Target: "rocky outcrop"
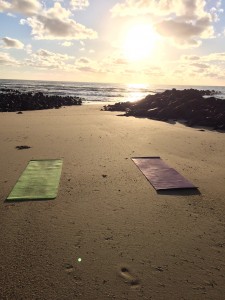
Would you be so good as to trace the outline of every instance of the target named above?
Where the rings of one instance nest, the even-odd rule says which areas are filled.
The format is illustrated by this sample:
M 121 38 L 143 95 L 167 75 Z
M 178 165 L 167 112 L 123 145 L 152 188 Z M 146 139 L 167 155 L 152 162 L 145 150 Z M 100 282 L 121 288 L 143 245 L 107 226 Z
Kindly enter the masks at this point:
M 194 89 L 179 90 L 173 89 L 171 90 L 166 90 L 165 92 L 147 96 L 142 100 L 134 102 L 117 103 L 113 105 L 104 106 L 104 110 L 111 111 L 124 111 L 126 116 L 131 116 L 148 118 L 163 121 L 167 121 L 171 120 L 178 121 L 180 120 L 185 121 L 188 126 L 201 126 L 212 127 L 215 129 L 225 129 L 225 100 L 219 99 L 212 96 L 216 91 L 202 91 Z
M 0 89 L 0 111 L 3 112 L 24 111 L 31 110 L 37 110 L 50 109 L 54 108 L 56 109 L 63 106 L 82 105 L 82 99 L 78 97 L 74 97 L 66 96 L 65 97 L 59 96 L 51 96 L 45 95 L 40 92 L 34 94 L 30 92 L 26 93 L 22 93 L 16 90 Z

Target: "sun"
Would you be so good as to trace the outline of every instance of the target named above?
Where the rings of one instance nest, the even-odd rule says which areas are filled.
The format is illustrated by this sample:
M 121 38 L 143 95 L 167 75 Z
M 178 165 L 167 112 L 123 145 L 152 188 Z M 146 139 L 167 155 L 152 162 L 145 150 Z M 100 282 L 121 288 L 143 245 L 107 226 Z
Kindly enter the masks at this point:
M 129 28 L 124 38 L 123 44 L 122 49 L 123 47 L 123 54 L 125 58 L 131 61 L 137 61 L 144 60 L 151 56 L 155 47 L 155 46 L 157 39 L 157 35 L 154 31 L 151 25 L 147 23 L 137 23 L 139 24 L 135 24 Z

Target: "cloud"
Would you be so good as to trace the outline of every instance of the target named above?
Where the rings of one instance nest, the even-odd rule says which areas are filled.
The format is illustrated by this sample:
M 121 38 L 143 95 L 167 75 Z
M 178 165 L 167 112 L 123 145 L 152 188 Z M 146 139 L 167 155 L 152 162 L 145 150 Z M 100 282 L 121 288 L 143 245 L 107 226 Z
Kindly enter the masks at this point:
M 95 73 L 100 72 L 99 64 L 97 62 L 86 57 L 82 57 L 76 60 L 74 65 L 75 69 L 84 72 L 88 72 Z
M 200 57 L 195 55 L 186 55 L 182 56 L 182 58 L 183 60 L 192 61 L 200 60 Z
M 216 7 L 212 8 L 211 12 L 206 10 L 206 0 L 124 0 L 124 1 L 115 5 L 111 10 L 112 16 L 137 16 L 144 15 L 149 16 L 149 20 L 153 23 L 156 31 L 165 38 L 172 40 L 173 43 L 179 47 L 187 48 L 190 47 L 198 47 L 201 43 L 201 39 L 207 39 L 213 37 L 214 33 L 213 23 L 215 15 L 213 19 L 212 12 L 217 14 L 220 10 L 220 4 L 218 0 L 216 3 Z
M 2 38 L 3 44 L 4 42 L 3 48 L 13 48 L 22 49 L 24 48 L 24 44 L 18 40 L 17 39 L 13 39 L 8 37 L 4 37 L 6 38 Z
M 52 52 L 44 49 L 40 49 L 35 53 L 30 54 L 30 58 L 26 59 L 26 65 L 31 66 L 36 68 L 47 69 L 57 69 L 66 70 L 67 68 L 67 64 L 69 61 L 74 59 L 74 57 L 73 56 L 69 56 L 65 54 L 58 53 Z
M 165 76 L 165 75 L 161 69 L 162 68 L 152 67 L 151 65 L 151 67 L 144 70 L 143 71 L 145 75 L 157 77 L 161 77 Z
M 208 69 L 210 66 L 208 64 L 198 63 L 192 63 L 191 66 L 202 69 Z
M 213 53 L 206 55 L 199 56 L 195 55 L 182 55 L 179 60 L 167 61 L 162 62 L 159 70 L 153 68 L 152 66 L 146 67 L 139 73 L 145 73 L 147 76 L 147 70 L 150 70 L 149 77 L 155 72 L 155 76 L 164 76 L 168 81 L 171 85 L 171 81 L 176 84 L 179 80 L 180 84 L 193 84 L 193 77 L 195 84 L 197 81 L 199 85 L 203 83 L 206 84 L 214 84 L 211 82 L 215 82 L 215 80 L 219 80 L 218 84 L 221 80 L 225 78 L 224 72 L 225 62 L 225 51 L 220 53 Z M 151 75 L 152 69 L 153 71 Z
M 35 55 L 40 57 L 51 58 L 52 60 L 52 58 L 56 59 L 54 58 L 60 59 L 64 61 L 75 57 L 71 56 L 70 56 L 66 54 L 62 54 L 53 52 L 43 49 L 39 49 L 36 53 Z
M 179 61 L 174 61 L 174 65 L 170 65 L 170 70 L 173 70 L 174 74 L 175 74 L 177 70 L 179 70 L 179 74 L 182 74 L 181 79 L 188 78 L 191 82 L 193 77 L 194 77 L 200 80 L 205 80 L 205 78 L 209 78 L 221 80 L 224 75 L 225 59 L 225 52 L 220 52 L 222 53 L 211 53 L 207 55 L 198 56 L 192 55 L 182 55 Z
M 184 71 L 183 74 L 184 78 L 189 75 L 191 80 L 194 75 L 196 78 L 201 79 L 209 78 L 221 80 L 224 76 L 225 58 L 225 52 L 220 52 L 222 53 L 211 53 L 207 55 L 197 56 L 188 55 L 186 56 L 182 56 L 180 60 L 175 63 L 175 67 L 182 69 Z M 172 66 L 171 69 L 173 69 Z
M 225 11 L 221 8 L 222 4 L 222 1 L 220 0 L 215 2 L 215 6 L 210 9 L 210 13 L 214 22 L 216 22 L 220 21 L 220 14 L 224 12 Z
M 187 18 L 200 17 L 204 16 L 206 12 L 205 13 L 204 8 L 206 3 L 205 0 L 124 0 L 125 2 L 116 4 L 111 10 L 112 16 L 127 16 L 132 15 L 136 16 L 141 15 L 146 15 L 167 16 L 173 14 L 177 16 L 182 16 Z
M 212 64 L 216 63 L 220 64 L 224 62 L 225 62 L 225 52 L 219 52 L 217 53 L 211 53 L 207 55 L 198 56 L 194 55 L 182 55 L 180 61 L 184 63 L 188 63 L 189 64 L 191 62 L 198 61 L 197 64 L 200 63 L 204 63 L 205 65 L 206 61 L 208 64 L 208 62 Z
M 35 16 L 27 18 L 26 20 L 23 19 L 19 22 L 23 25 L 28 24 L 32 29 L 32 34 L 36 40 L 59 40 L 64 39 L 70 40 L 89 39 L 93 39 L 97 38 L 97 34 L 94 30 L 87 28 L 83 25 L 76 22 L 71 18 L 71 12 L 62 7 L 60 3 L 56 2 L 52 8 L 45 10 L 41 13 Z
M 11 10 L 25 14 L 28 14 L 26 15 L 37 13 L 41 8 L 42 7 L 39 1 L 37 0 L 12 0 L 12 3 Z
M 8 53 L 0 52 L 0 65 L 17 65 L 19 64 L 18 61 L 11 57 Z
M 10 9 L 11 5 L 9 2 L 2 0 L 0 0 L 0 12 Z
M 200 46 L 201 42 L 199 38 L 209 38 L 213 36 L 214 31 L 212 26 L 210 26 L 210 20 L 207 16 L 202 18 L 195 21 L 185 21 L 173 19 L 168 20 L 164 20 L 156 24 L 155 25 L 156 30 L 161 36 L 172 38 L 175 44 L 181 47 L 195 47 Z
M 71 0 L 70 3 L 70 4 L 72 8 L 72 10 L 82 10 L 89 6 L 89 1 L 87 0 Z
M 89 66 L 80 66 L 82 67 L 77 67 L 77 70 L 84 72 L 88 72 L 95 73 L 99 72 L 96 68 Z
M 100 65 L 101 65 L 101 69 L 105 71 L 105 72 L 116 73 L 124 73 L 126 67 L 129 65 L 127 60 L 118 52 L 114 52 L 116 53 L 112 53 L 108 56 L 101 60 Z
M 208 55 L 202 56 L 201 59 L 203 61 L 211 62 L 215 62 L 220 63 L 225 62 L 225 52 L 220 52 L 222 53 L 212 53 Z
M 112 15 L 115 16 L 133 16 L 151 14 L 157 14 L 157 15 L 161 14 L 170 13 L 172 10 L 173 5 L 174 7 L 175 1 L 173 0 L 169 0 L 171 1 L 165 0 L 151 0 L 153 1 L 147 0 L 126 0 L 122 3 L 119 3 L 114 6 L 111 10 Z M 175 2 L 179 2 L 179 0 L 178 1 Z
M 27 44 L 25 47 L 25 50 L 27 54 L 31 54 L 32 52 L 32 45 L 31 44 Z
M 91 60 L 85 57 L 82 57 L 78 59 L 77 62 L 78 63 L 87 64 L 91 62 Z
M 66 41 L 60 44 L 65 47 L 69 47 L 73 45 L 73 43 L 69 41 Z
M 113 62 L 114 63 L 118 65 L 124 65 L 128 64 L 128 61 L 126 59 L 118 57 L 119 58 L 115 58 Z
M 16 18 L 16 15 L 13 14 L 9 12 L 8 14 L 7 12 L 7 16 L 11 17 Z
M 12 0 L 11 2 L 3 0 L 0 0 L 0 11 L 6 11 L 4 10 L 21 13 L 27 15 L 29 15 L 37 13 L 42 7 L 42 6 L 38 0 Z

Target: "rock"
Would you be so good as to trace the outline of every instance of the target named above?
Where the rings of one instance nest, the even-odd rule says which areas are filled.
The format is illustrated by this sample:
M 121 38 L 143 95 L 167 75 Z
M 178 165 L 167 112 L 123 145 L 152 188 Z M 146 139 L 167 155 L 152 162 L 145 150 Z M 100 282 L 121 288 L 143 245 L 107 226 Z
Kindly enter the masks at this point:
M 22 113 L 22 111 L 33 110 L 37 110 L 57 108 L 57 109 L 63 106 L 80 105 L 82 104 L 82 100 L 80 97 L 76 97 L 64 96 L 65 97 L 55 95 L 53 96 L 44 95 L 42 92 L 40 92 L 33 94 L 30 92 L 26 93 L 22 93 L 16 90 L 8 89 L 0 89 L 0 112 L 9 112 L 18 111 L 18 114 Z
M 187 126 L 206 126 L 218 129 L 225 129 L 225 100 L 215 98 L 212 95 L 219 92 L 207 90 L 186 89 L 180 90 L 173 89 L 171 90 L 167 90 L 162 93 L 158 93 L 154 95 L 149 95 L 139 101 L 133 102 L 117 103 L 113 105 L 104 106 L 104 110 L 111 111 L 124 111 L 126 116 L 131 116 L 149 118 L 162 121 L 169 120 L 184 120 Z M 208 98 L 203 96 L 210 96 Z

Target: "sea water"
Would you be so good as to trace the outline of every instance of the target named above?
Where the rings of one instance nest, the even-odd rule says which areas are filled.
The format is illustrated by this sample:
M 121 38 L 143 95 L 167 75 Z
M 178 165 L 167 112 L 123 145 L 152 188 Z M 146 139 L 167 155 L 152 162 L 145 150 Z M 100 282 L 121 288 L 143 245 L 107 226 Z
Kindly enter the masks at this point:
M 142 99 L 147 95 L 165 91 L 165 90 L 175 88 L 179 90 L 193 88 L 201 90 L 213 90 L 217 93 L 214 96 L 221 99 L 225 99 L 225 87 L 219 86 L 205 86 L 163 85 L 139 84 L 127 84 L 105 83 L 81 82 L 46 81 L 24 80 L 14 80 L 0 79 L 0 88 L 15 89 L 21 92 L 33 92 L 31 93 L 41 92 L 46 95 L 73 96 L 81 97 L 85 103 L 111 102 L 113 103 L 117 102 L 134 101 Z

